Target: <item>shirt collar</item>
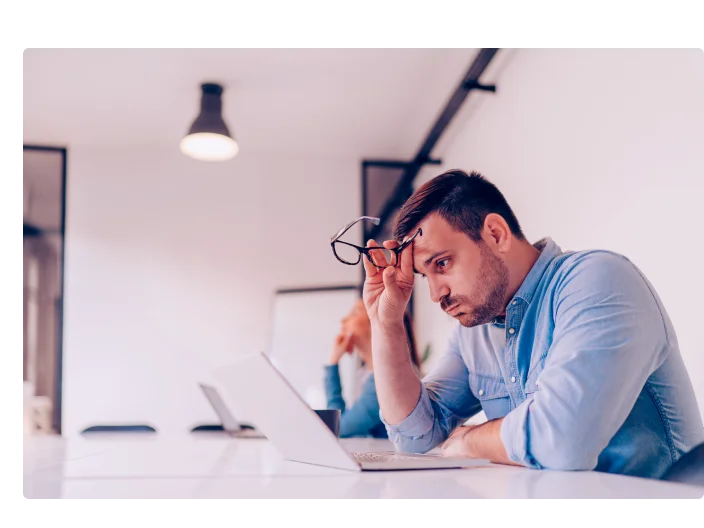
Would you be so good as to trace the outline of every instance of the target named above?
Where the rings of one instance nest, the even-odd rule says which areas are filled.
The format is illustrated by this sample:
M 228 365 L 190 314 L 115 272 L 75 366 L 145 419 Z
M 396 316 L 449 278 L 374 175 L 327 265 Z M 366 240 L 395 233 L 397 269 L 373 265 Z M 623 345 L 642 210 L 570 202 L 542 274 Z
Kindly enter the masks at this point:
M 527 275 L 514 297 L 514 299 L 520 299 L 530 304 L 537 287 L 548 266 L 555 257 L 559 256 L 562 252 L 561 248 L 549 237 L 545 237 L 532 245 L 541 252 L 539 257 Z

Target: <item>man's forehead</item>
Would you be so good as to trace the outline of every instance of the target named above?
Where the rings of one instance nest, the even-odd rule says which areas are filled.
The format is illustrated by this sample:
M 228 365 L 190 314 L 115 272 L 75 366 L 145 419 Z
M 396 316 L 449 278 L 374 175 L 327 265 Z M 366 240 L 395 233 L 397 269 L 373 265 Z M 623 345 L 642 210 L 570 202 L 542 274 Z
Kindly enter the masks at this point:
M 422 234 L 416 237 L 413 242 L 413 268 L 416 273 L 425 268 L 425 261 L 430 256 L 437 252 L 438 241 L 436 237 L 433 237 L 433 230 L 426 234 L 426 229 L 421 226 Z
M 436 215 L 432 215 L 422 220 L 409 234 L 410 237 L 420 228 L 422 233 L 414 239 L 414 253 L 432 252 L 438 244 L 443 242 L 446 238 L 447 233 L 445 228 L 450 227 L 444 220 Z
M 432 233 L 428 234 L 427 235 L 424 229 L 421 234 L 415 238 L 413 242 L 414 250 L 414 254 L 422 256 L 424 254 L 432 251 L 433 245 L 433 240 Z
M 466 235 L 457 231 L 447 222 L 437 215 L 431 215 L 416 226 L 411 233 L 413 233 L 420 227 L 423 233 L 414 239 L 413 244 L 413 252 L 414 270 L 418 271 L 426 266 L 427 261 L 432 259 L 456 247 Z

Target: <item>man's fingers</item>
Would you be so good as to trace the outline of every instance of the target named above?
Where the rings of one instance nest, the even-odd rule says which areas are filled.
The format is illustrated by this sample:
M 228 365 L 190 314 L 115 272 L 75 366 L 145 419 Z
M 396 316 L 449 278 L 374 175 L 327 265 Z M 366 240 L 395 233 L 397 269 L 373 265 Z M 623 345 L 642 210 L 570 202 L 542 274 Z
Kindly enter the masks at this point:
M 365 264 L 368 263 L 376 268 L 377 266 L 382 268 L 388 266 L 388 262 L 382 250 L 374 251 L 374 250 L 370 252 L 370 256 L 374 263 L 374 264 L 370 263 L 368 259 L 366 260 Z M 373 239 L 367 243 L 367 248 L 380 248 L 383 246 L 379 246 Z M 373 265 L 376 264 L 376 266 Z
M 406 277 L 413 277 L 414 275 L 413 250 L 415 241 L 414 239 L 398 256 L 399 262 L 399 267 L 403 276 Z
M 364 265 L 365 271 L 367 277 L 375 277 L 379 271 L 377 267 L 373 265 L 365 255 L 361 256 Z M 376 242 L 372 239 L 367 242 L 367 247 L 375 247 L 377 246 Z

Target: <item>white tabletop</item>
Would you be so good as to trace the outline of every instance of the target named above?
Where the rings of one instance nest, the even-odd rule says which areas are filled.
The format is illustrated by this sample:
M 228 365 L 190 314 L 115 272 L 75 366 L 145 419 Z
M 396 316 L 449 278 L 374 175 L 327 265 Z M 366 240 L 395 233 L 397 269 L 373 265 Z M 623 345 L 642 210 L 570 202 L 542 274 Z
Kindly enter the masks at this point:
M 26 437 L 24 444 L 24 495 L 29 498 L 564 498 L 702 498 L 704 489 L 672 483 L 593 472 L 568 472 L 542 471 L 491 464 L 467 469 L 372 472 L 353 472 L 286 461 L 266 439 L 235 439 L 219 434 L 204 433 L 176 438 L 163 438 L 158 435 L 102 434 L 66 440 L 60 437 Z M 350 439 L 341 441 L 351 451 L 385 451 L 393 448 L 387 440 Z

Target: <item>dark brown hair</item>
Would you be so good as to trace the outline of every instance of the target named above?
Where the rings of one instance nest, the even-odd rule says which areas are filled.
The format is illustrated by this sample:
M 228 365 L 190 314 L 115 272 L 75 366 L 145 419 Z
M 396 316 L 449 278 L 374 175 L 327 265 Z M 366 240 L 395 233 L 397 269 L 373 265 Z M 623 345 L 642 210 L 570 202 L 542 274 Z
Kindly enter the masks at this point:
M 466 233 L 475 242 L 481 241 L 481 233 L 487 214 L 494 213 L 502 216 L 515 236 L 521 240 L 525 239 L 517 219 L 504 197 L 497 187 L 477 172 L 468 173 L 455 168 L 437 176 L 417 189 L 400 210 L 395 223 L 393 236 L 395 240 L 401 240 L 412 232 L 419 223 L 432 213 L 436 213 L 458 231 Z

